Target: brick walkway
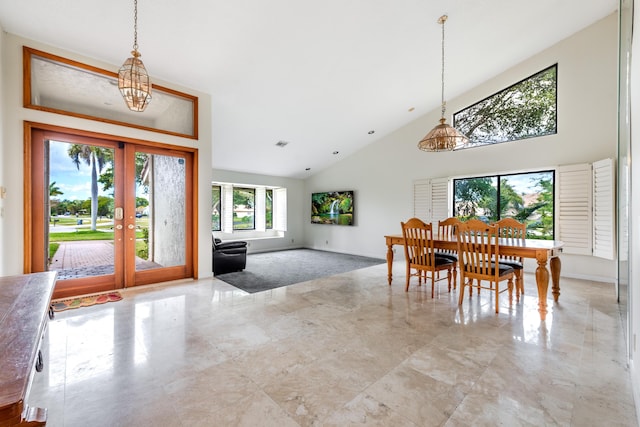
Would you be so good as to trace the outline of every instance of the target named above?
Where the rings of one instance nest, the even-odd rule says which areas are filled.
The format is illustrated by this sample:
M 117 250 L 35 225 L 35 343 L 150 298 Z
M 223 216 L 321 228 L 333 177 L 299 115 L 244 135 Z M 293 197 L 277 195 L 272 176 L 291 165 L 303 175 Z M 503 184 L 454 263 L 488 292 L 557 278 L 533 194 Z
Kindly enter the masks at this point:
M 69 242 L 61 242 L 49 266 L 49 271 L 58 271 L 58 280 L 109 274 L 114 274 L 114 247 L 112 243 L 108 241 L 73 241 Z M 136 257 L 136 270 L 140 270 L 161 267 L 159 264 Z

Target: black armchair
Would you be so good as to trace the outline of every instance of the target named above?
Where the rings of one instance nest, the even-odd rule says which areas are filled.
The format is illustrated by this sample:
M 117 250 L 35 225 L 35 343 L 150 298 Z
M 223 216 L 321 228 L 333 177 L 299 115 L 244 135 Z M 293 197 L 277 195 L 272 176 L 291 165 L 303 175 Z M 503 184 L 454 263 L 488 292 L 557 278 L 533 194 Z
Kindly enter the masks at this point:
M 246 266 L 247 242 L 239 241 L 227 242 L 223 243 L 220 239 L 213 237 L 212 255 L 213 257 L 213 271 L 214 275 L 222 274 L 244 270 Z

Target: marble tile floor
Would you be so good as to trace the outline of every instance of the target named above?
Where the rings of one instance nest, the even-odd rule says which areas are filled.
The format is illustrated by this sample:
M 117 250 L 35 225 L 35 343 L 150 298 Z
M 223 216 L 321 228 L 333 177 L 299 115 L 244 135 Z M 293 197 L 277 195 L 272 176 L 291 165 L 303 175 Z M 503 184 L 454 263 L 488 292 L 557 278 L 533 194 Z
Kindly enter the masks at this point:
M 57 313 L 42 344 L 46 368 L 34 378 L 29 404 L 49 408 L 49 426 L 334 426 L 362 425 L 381 426 L 638 426 L 631 388 L 621 323 L 612 285 L 563 278 L 560 303 L 549 302 L 550 312 L 545 322 L 539 320 L 534 276 L 525 275 L 526 296 L 511 308 L 506 297 L 501 298 L 499 315 L 494 313 L 492 293 L 486 290 L 457 306 L 458 291 L 448 292 L 441 281 L 435 299 L 430 298 L 430 286 L 413 286 L 404 293 L 404 265 L 396 262 L 393 286 L 386 283 L 386 264 L 255 294 L 247 294 L 217 279 L 177 282 L 123 291 L 123 301 Z

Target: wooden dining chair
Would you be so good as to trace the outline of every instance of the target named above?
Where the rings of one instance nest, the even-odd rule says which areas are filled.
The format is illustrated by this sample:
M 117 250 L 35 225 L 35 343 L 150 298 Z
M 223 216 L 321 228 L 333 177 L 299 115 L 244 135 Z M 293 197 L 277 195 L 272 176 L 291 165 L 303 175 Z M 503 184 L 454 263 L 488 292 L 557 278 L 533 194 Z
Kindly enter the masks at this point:
M 483 223 L 481 224 L 464 222 L 457 227 L 458 256 L 461 279 L 459 293 L 459 305 L 462 305 L 465 287 L 469 285 L 469 293 L 471 298 L 473 287 L 495 291 L 495 312 L 499 313 L 499 294 L 508 290 L 510 304 L 512 300 L 512 295 L 514 272 L 513 268 L 499 263 L 500 255 L 500 247 L 497 232 L 497 227 Z M 507 280 L 507 288 L 500 289 L 499 284 Z M 483 285 L 482 281 L 489 282 L 489 286 Z
M 401 221 L 401 225 L 403 233 L 406 264 L 406 284 L 405 291 L 408 291 L 411 277 L 417 277 L 420 286 L 424 277 L 425 282 L 429 279 L 430 273 L 431 285 L 431 296 L 434 297 L 434 289 L 436 281 L 447 279 L 449 292 L 451 289 L 451 270 L 453 266 L 453 261 L 436 254 L 433 238 L 432 225 L 428 224 L 417 218 L 411 218 L 406 223 Z M 445 270 L 447 271 L 446 277 L 440 277 L 438 273 Z
M 526 237 L 526 224 L 518 221 L 512 218 L 504 218 L 494 223 L 498 230 L 498 236 L 509 244 L 523 244 Z M 500 263 L 507 265 L 513 268 L 515 272 L 516 300 L 519 301 L 520 295 L 524 295 L 523 272 L 523 258 L 516 256 L 506 256 L 502 255 L 500 258 Z
M 475 227 L 482 227 L 483 225 L 487 225 L 489 224 L 477 218 L 473 218 L 465 221 L 464 220 L 465 224 Z
M 456 217 L 450 217 L 446 219 L 438 221 L 438 237 L 452 239 L 456 232 L 456 227 L 461 221 Z M 453 275 L 453 288 L 456 289 L 457 283 L 457 271 L 458 257 L 457 250 L 438 249 L 436 253 L 453 261 L 452 271 Z
M 465 223 L 471 226 L 478 227 L 482 227 L 488 223 L 476 218 L 466 219 Z M 476 287 L 478 295 L 479 294 L 480 294 L 481 287 Z M 471 285 L 472 287 L 472 280 L 470 285 L 469 283 L 468 286 Z M 471 293 L 471 289 L 470 287 L 470 291 Z

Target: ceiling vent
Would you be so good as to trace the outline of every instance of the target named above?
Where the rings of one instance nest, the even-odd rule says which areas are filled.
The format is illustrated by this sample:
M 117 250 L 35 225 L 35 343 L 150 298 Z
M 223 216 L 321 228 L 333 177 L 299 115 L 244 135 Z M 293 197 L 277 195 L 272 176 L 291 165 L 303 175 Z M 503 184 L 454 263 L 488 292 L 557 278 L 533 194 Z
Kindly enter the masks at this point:
M 282 148 L 286 146 L 289 142 L 284 141 L 280 140 L 282 141 L 278 141 L 275 145 L 278 147 Z

